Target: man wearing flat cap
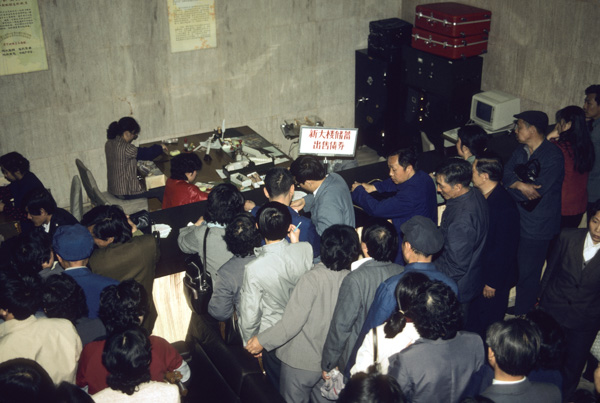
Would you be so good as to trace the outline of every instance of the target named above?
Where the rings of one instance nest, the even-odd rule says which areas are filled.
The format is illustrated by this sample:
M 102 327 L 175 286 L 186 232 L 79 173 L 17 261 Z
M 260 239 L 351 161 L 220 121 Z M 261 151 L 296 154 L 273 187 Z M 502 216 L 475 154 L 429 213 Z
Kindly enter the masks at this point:
M 458 295 L 458 287 L 456 282 L 446 275 L 438 271 L 432 261 L 433 255 L 440 251 L 444 244 L 444 238 L 441 232 L 430 218 L 418 215 L 413 217 L 400 226 L 403 234 L 402 253 L 406 263 L 405 270 L 401 273 L 393 276 L 386 280 L 378 287 L 374 299 L 346 367 L 346 376 L 348 376 L 351 368 L 354 364 L 358 348 L 362 345 L 365 335 L 374 328 L 384 323 L 398 307 L 395 292 L 396 287 L 401 278 L 408 272 L 418 272 L 426 275 L 432 280 L 442 281 L 446 284 Z
M 550 242 L 560 232 L 561 206 L 561 192 L 564 173 L 564 160 L 561 150 L 546 139 L 545 135 L 548 128 L 548 116 L 542 111 L 526 111 L 515 115 L 516 121 L 515 131 L 517 139 L 523 146 L 516 149 L 505 166 L 503 178 L 503 184 L 517 203 L 520 215 L 520 238 L 517 255 L 519 277 L 516 288 L 515 315 L 525 315 L 534 306 L 539 290 L 541 274 Z
M 69 225 L 59 227 L 54 234 L 52 246 L 55 253 L 60 264 L 65 270 L 62 274 L 72 276 L 82 288 L 84 292 L 89 312 L 88 317 L 93 319 L 98 317 L 100 294 L 106 286 L 120 283 L 118 281 L 107 277 L 92 273 L 90 269 L 86 267 L 94 248 L 94 241 L 90 233 L 87 228 L 79 224 Z

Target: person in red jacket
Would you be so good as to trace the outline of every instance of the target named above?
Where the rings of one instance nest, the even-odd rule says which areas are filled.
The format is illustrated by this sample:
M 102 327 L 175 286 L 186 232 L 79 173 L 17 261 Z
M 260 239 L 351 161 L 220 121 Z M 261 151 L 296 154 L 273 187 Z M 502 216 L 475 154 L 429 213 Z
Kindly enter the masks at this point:
M 178 155 L 171 160 L 171 177 L 167 180 L 163 199 L 162 208 L 164 209 L 205 200 L 208 198 L 208 194 L 201 191 L 198 187 L 193 184 L 198 172 L 202 166 L 202 162 L 196 153 L 184 153 Z

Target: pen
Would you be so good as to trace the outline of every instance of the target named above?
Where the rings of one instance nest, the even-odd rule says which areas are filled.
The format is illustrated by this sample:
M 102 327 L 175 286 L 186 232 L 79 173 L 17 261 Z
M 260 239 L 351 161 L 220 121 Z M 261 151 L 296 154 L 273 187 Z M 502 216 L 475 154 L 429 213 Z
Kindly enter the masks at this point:
M 302 223 L 301 221 L 295 228 L 292 232 L 296 232 L 296 231 L 300 226 Z

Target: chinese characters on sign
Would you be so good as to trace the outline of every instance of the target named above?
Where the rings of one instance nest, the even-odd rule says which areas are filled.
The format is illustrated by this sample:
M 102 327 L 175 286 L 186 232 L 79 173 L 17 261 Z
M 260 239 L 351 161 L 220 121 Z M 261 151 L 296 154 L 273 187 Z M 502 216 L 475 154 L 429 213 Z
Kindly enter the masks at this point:
M 48 69 L 46 54 L 37 0 L 0 0 L 0 75 L 7 75 L 44 70 Z
M 299 154 L 310 154 L 326 156 L 354 156 L 357 137 L 357 129 L 337 128 L 314 127 L 302 126 L 300 133 L 300 143 Z
M 168 0 L 168 15 L 170 35 L 171 53 L 200 49 L 212 48 L 216 47 L 216 28 L 214 4 L 214 0 Z

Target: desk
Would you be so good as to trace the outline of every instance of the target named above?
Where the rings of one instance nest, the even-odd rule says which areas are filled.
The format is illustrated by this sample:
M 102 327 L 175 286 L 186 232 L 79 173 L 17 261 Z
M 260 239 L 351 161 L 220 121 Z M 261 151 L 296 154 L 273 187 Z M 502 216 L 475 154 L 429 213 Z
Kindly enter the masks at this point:
M 223 181 L 216 171 L 229 163 L 233 161 L 231 155 L 220 149 L 211 148 L 210 153 L 211 161 L 207 162 L 203 160 L 206 153 L 205 148 L 196 152 L 203 161 L 203 167 L 196 180 L 200 182 Z M 224 139 L 233 138 L 242 138 L 245 145 L 254 148 L 258 148 L 275 147 L 271 143 L 248 126 L 244 126 L 225 130 Z M 184 151 L 184 139 L 188 139 L 188 145 L 193 143 L 196 147 L 202 142 L 206 141 L 212 134 L 212 132 L 203 133 L 179 137 L 177 143 L 169 144 L 165 144 L 170 151 Z M 172 157 L 166 154 L 163 154 L 154 161 L 158 168 L 168 177 L 170 177 L 170 161 Z M 143 144 L 140 146 L 149 146 L 162 143 L 157 141 Z M 285 154 L 279 150 L 284 156 Z

